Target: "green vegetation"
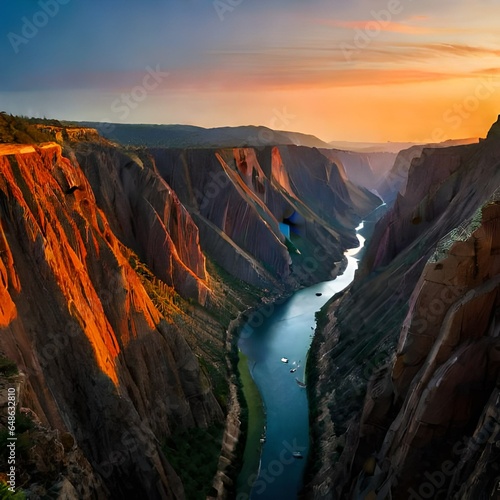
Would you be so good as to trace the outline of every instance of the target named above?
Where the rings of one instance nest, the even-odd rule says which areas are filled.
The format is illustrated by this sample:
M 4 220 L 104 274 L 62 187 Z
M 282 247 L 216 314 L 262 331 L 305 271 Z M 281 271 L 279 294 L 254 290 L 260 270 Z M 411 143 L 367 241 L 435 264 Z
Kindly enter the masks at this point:
M 0 499 L 5 500 L 25 500 L 26 498 L 25 494 L 21 491 L 18 491 L 14 493 L 10 491 L 7 485 L 1 482 L 0 483 Z
M 248 413 L 246 439 L 243 460 L 243 466 L 238 477 L 237 486 L 238 494 L 249 494 L 251 489 L 251 485 L 249 481 L 250 476 L 258 471 L 260 456 L 260 438 L 265 426 L 265 413 L 261 397 L 257 387 L 251 375 L 247 357 L 240 351 L 239 355 L 238 370 L 240 377 L 243 392 L 247 406 L 247 415 Z
M 292 255 L 300 253 L 297 247 L 289 238 L 285 238 L 285 244 L 289 253 Z
M 156 277 L 149 269 L 134 253 L 129 256 L 129 262 L 140 278 L 145 289 L 155 306 L 168 321 L 175 324 L 183 331 L 191 335 L 185 335 L 186 340 L 196 354 L 201 368 L 210 384 L 212 390 L 223 411 L 227 410 L 229 395 L 228 376 L 224 348 L 216 340 L 222 340 L 223 332 L 220 328 L 220 339 L 214 340 L 209 334 L 205 336 L 201 334 L 202 328 L 208 330 L 205 319 L 213 315 L 193 299 L 186 300 L 177 293 L 174 288 L 167 285 Z
M 8 377 L 19 374 L 18 373 L 18 369 L 16 364 L 11 360 L 6 357 L 0 355 L 0 374 L 6 377 Z
M 163 447 L 163 451 L 168 460 L 183 482 L 186 498 L 193 500 L 205 500 L 206 496 L 210 493 L 212 480 L 217 470 L 222 441 L 223 425 L 215 425 L 206 429 L 194 428 L 175 433 L 168 438 Z
M 212 364 L 208 362 L 204 357 L 197 357 L 201 367 L 205 372 L 207 376 L 212 382 L 212 390 L 219 404 L 226 414 L 229 397 L 229 388 L 227 380 L 228 376 L 226 370 L 222 371 Z
M 16 412 L 15 419 L 15 435 L 18 439 L 16 445 L 16 449 L 22 451 L 24 447 L 23 444 L 24 441 L 23 437 L 27 431 L 33 429 L 34 425 L 31 419 L 22 413 Z M 8 430 L 5 428 L 0 431 L 0 457 L 6 459 L 8 451 L 6 447 L 8 435 Z
M 43 132 L 36 127 L 36 123 L 41 123 L 48 124 L 46 120 L 39 120 L 13 116 L 3 112 L 0 112 L 0 143 L 36 144 L 43 142 L 49 142 L 53 140 L 50 134 Z

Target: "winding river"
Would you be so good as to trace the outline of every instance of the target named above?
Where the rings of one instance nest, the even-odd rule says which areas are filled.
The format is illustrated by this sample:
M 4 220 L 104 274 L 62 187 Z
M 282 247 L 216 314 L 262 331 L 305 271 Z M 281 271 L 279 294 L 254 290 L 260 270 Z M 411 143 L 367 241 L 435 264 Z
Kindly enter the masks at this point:
M 360 246 L 345 253 L 349 263 L 344 273 L 334 280 L 325 282 L 297 291 L 285 303 L 276 306 L 272 315 L 247 338 L 240 339 L 239 348 L 247 358 L 250 372 L 262 398 L 265 410 L 266 426 L 260 430 L 262 439 L 258 476 L 253 483 L 250 494 L 250 499 L 281 499 L 292 500 L 296 498 L 303 485 L 303 476 L 308 456 L 309 442 L 308 404 L 305 386 L 305 368 L 307 355 L 315 328 L 315 313 L 335 294 L 350 284 L 357 268 L 357 260 L 355 256 L 363 247 L 365 239 L 357 233 Z M 258 447 L 259 443 L 248 439 L 247 446 Z M 363 223 L 357 229 L 362 229 Z M 253 478 L 249 478 L 250 485 Z M 248 496 L 242 494 L 241 498 Z

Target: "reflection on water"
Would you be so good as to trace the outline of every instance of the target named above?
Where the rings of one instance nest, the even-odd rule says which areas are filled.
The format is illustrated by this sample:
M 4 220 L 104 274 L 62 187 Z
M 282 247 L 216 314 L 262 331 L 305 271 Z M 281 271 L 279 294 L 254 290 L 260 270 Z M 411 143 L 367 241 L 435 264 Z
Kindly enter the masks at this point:
M 239 348 L 248 357 L 250 370 L 263 399 L 266 411 L 267 426 L 262 451 L 258 478 L 254 483 L 251 495 L 251 499 L 282 499 L 293 500 L 302 487 L 302 479 L 307 459 L 309 444 L 308 406 L 305 385 L 305 362 L 315 328 L 315 313 L 335 294 L 350 284 L 353 279 L 357 264 L 355 256 L 364 245 L 364 238 L 358 234 L 360 247 L 347 251 L 348 266 L 343 275 L 332 281 L 324 282 L 299 291 L 283 304 L 276 306 L 274 313 L 261 327 L 255 329 L 250 337 L 239 340 Z M 281 358 L 286 358 L 288 362 L 283 362 Z

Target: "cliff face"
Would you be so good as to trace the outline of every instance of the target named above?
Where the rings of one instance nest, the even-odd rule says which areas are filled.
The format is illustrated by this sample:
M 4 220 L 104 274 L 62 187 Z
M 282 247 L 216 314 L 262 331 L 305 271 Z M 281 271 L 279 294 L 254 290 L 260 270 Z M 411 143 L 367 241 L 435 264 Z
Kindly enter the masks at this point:
M 395 153 L 387 152 L 361 152 L 345 151 L 333 149 L 322 150 L 322 153 L 344 169 L 350 181 L 357 185 L 373 191 L 377 190 L 382 179 L 393 169 L 396 158 L 400 156 Z
M 345 184 L 336 165 L 314 149 L 295 146 L 264 147 L 263 149 L 243 148 L 216 150 L 184 150 L 156 149 L 150 150 L 155 171 L 172 187 L 188 210 L 199 228 L 201 245 L 208 255 L 232 275 L 260 288 L 282 288 L 308 283 L 327 278 L 333 270 L 339 272 L 344 248 L 356 245 L 353 229 L 363 215 L 373 210 L 381 202 L 374 195 Z M 287 226 L 288 236 L 282 229 Z
M 377 225 L 356 278 L 351 287 L 324 309 L 320 334 L 315 338 L 308 368 L 316 385 L 311 394 L 316 464 L 312 464 L 309 490 L 314 498 L 362 498 L 377 495 L 384 499 L 390 492 L 393 498 L 479 498 L 490 492 L 497 474 L 491 464 L 494 456 L 492 445 L 498 438 L 498 397 L 495 386 L 498 382 L 498 296 L 500 280 L 498 254 L 498 231 L 500 171 L 500 148 L 495 125 L 485 141 L 475 145 L 424 150 L 420 161 L 412 162 L 405 192 L 398 196 L 393 207 Z
M 383 428 L 388 428 L 377 460 L 380 470 L 362 486 L 370 491 L 378 488 L 382 478 L 395 494 L 403 496 L 412 489 L 425 491 L 422 484 L 429 480 L 425 472 L 442 474 L 441 464 L 448 459 L 453 464 L 451 472 L 439 489 L 445 490 L 450 486 L 449 495 L 457 494 L 457 498 L 479 498 L 495 490 L 497 473 L 491 465 L 495 455 L 491 447 L 500 437 L 500 420 L 497 384 L 500 367 L 500 345 L 498 316 L 500 303 L 500 200 L 485 205 L 478 217 L 479 228 L 466 228 L 451 241 L 446 240 L 442 243 L 451 247 L 440 252 L 427 264 L 411 297 L 409 310 L 402 329 L 392 370 L 381 371 L 371 380 L 360 428 L 360 448 L 368 449 Z M 468 442 L 468 452 L 457 453 L 453 451 L 454 443 L 477 432 L 476 442 Z M 393 420 L 387 419 L 387 409 L 399 411 Z M 475 462 L 483 454 L 480 463 Z
M 47 144 L 41 147 L 20 148 L 0 157 L 0 268 L 1 324 L 0 349 L 27 376 L 19 395 L 22 405 L 31 408 L 43 424 L 71 434 L 92 468 L 74 487 L 82 496 L 88 492 L 91 497 L 108 490 L 115 498 L 135 496 L 182 498 L 183 485 L 160 450 L 158 441 L 176 428 L 203 427 L 222 420 L 223 414 L 193 353 L 173 322 L 164 319 L 147 294 L 139 277 L 129 263 L 131 254 L 117 239 L 105 214 L 97 206 L 92 189 L 79 166 L 65 158 L 57 144 Z
M 27 137 L 33 144 L 0 143 L 0 376 L 5 357 L 19 367 L 18 379 L 5 381 L 16 385 L 20 410 L 37 424 L 25 437 L 34 443 L 30 453 L 21 457 L 23 480 L 33 494 L 46 495 L 51 487 L 72 497 L 106 498 L 181 498 L 193 490 L 193 478 L 183 475 L 188 466 L 180 461 L 175 437 L 188 436 L 192 429 L 205 429 L 207 437 L 223 427 L 226 413 L 226 430 L 219 448 L 221 452 L 215 488 L 222 497 L 231 486 L 230 467 L 240 430 L 239 405 L 227 353 L 231 349 L 230 322 L 238 313 L 275 293 L 287 293 L 301 285 L 325 279 L 341 271 L 344 249 L 355 245 L 354 226 L 381 202 L 377 197 L 347 181 L 335 164 L 315 149 L 291 146 L 278 147 L 184 150 L 153 149 L 123 150 L 101 139 L 92 129 L 67 128 L 46 124 L 40 127 L 1 115 L 2 142 Z M 62 143 L 35 144 L 40 133 Z M 57 465 L 48 467 L 50 449 Z
M 198 229 L 186 210 L 170 187 L 151 169 L 144 166 L 139 158 L 125 154 L 114 147 L 85 144 L 81 147 L 77 146 L 76 155 L 84 172 L 94 191 L 97 203 L 106 213 L 113 231 L 127 247 L 133 249 L 159 279 L 176 289 L 184 298 L 193 298 L 203 305 L 206 300 L 207 291 L 205 259 L 200 247 Z
M 376 188 L 389 207 L 393 204 L 399 192 L 403 193 L 405 190 L 408 173 L 412 165 L 416 167 L 422 164 L 425 159 L 420 157 L 425 149 L 447 148 L 455 146 L 473 144 L 479 141 L 475 138 L 470 139 L 456 140 L 451 140 L 440 143 L 420 145 L 415 145 L 399 152 L 394 160 L 392 168 L 388 171 L 384 172 L 382 176 L 376 179 Z

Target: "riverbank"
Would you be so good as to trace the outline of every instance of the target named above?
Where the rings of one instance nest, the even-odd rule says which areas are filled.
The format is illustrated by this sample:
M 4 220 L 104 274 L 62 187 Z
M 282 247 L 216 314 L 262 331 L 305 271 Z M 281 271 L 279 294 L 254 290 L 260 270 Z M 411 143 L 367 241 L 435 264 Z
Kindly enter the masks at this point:
M 241 351 L 240 340 L 244 343 L 257 333 L 263 324 L 278 311 L 286 309 L 285 305 L 296 293 L 304 295 L 305 303 L 312 299 L 316 305 L 310 318 L 302 325 L 302 337 L 307 341 L 300 353 L 292 354 L 296 346 L 291 345 L 286 348 L 291 358 L 291 365 L 288 369 L 279 361 L 279 370 L 285 370 L 287 385 L 280 396 L 291 395 L 299 406 L 299 410 L 294 410 L 294 419 L 287 417 L 287 421 L 282 427 L 288 430 L 287 435 L 278 443 L 268 443 L 263 446 L 279 447 L 279 453 L 292 453 L 289 449 L 297 443 L 297 450 L 304 450 L 304 460 L 293 460 L 286 469 L 290 469 L 291 477 L 287 488 L 291 487 L 296 493 L 301 487 L 301 479 L 296 486 L 292 486 L 297 477 L 301 478 L 304 466 L 307 461 L 308 436 L 307 413 L 307 399 L 304 388 L 296 383 L 296 379 L 304 380 L 305 361 L 308 351 L 314 323 L 314 312 L 318 310 L 328 295 L 328 290 L 321 288 L 327 284 L 323 282 L 309 287 L 303 287 L 273 296 L 262 297 L 260 305 L 240 313 L 237 318 L 231 321 L 227 331 L 226 344 L 231 382 L 231 396 L 223 442 L 223 447 L 217 475 L 214 481 L 214 486 L 218 493 L 217 498 L 226 498 L 236 492 L 244 497 L 250 493 L 260 466 L 276 465 L 276 460 L 262 455 L 263 447 L 260 440 L 266 421 L 263 399 L 255 380 L 255 374 L 250 372 L 247 357 Z M 329 279 L 337 279 L 345 273 L 348 261 L 344 255 L 336 265 L 335 272 L 330 275 Z M 305 433 L 296 429 L 291 424 L 295 420 L 305 421 Z M 268 424 L 267 441 L 276 433 L 271 424 L 271 433 Z M 265 489 L 272 495 L 272 484 L 267 484 Z M 283 356 L 277 352 L 272 358 L 278 360 Z M 262 370 L 262 365 L 258 364 L 257 371 Z M 304 404 L 297 402 L 303 398 Z
M 246 440 L 243 458 L 243 466 L 240 472 L 237 482 L 237 488 L 238 494 L 248 495 L 249 497 L 255 476 L 258 472 L 262 445 L 260 441 L 262 436 L 265 431 L 265 423 L 266 419 L 264 406 L 258 389 L 252 377 L 247 356 L 240 350 L 239 357 L 238 369 L 248 412 L 247 419 Z
M 360 246 L 347 252 L 337 270 L 342 269 L 342 274 L 338 273 L 335 278 L 297 291 L 285 300 L 268 307 L 257 321 L 250 321 L 249 335 L 242 335 L 238 344 L 240 349 L 248 358 L 253 369 L 251 374 L 264 402 L 266 410 L 266 441 L 263 445 L 258 477 L 251 492 L 254 499 L 297 498 L 304 485 L 303 480 L 306 465 L 309 461 L 310 441 L 309 408 L 308 399 L 304 387 L 313 381 L 307 377 L 306 384 L 299 383 L 306 379 L 305 365 L 308 359 L 308 354 L 317 320 L 322 318 L 317 313 L 328 300 L 346 288 L 353 280 L 357 266 L 355 255 L 363 246 L 364 238 L 359 234 Z
M 212 484 L 213 488 L 217 493 L 216 497 L 207 497 L 216 500 L 233 498 L 239 492 L 238 485 L 245 486 L 248 482 L 252 474 L 256 474 L 259 465 L 260 455 L 260 449 L 257 455 L 256 468 L 252 465 L 246 467 L 244 459 L 248 443 L 255 443 L 255 438 L 248 439 L 248 435 L 258 434 L 257 445 L 249 444 L 255 448 L 260 446 L 260 430 L 265 424 L 265 416 L 262 401 L 248 368 L 248 360 L 242 363 L 238 346 L 239 337 L 243 328 L 248 322 L 251 316 L 268 306 L 264 301 L 258 306 L 251 307 L 239 313 L 237 317 L 229 322 L 226 338 L 227 365 L 229 374 L 229 400 L 218 468 Z M 283 300 L 283 296 L 278 295 L 271 298 L 277 303 Z M 248 471 L 246 479 L 242 474 L 243 468 Z M 246 388 L 250 388 L 247 401 Z M 255 387 L 256 395 L 251 388 L 251 384 Z M 255 462 L 255 458 L 250 455 L 251 461 Z

